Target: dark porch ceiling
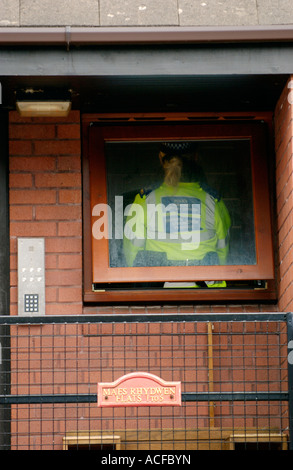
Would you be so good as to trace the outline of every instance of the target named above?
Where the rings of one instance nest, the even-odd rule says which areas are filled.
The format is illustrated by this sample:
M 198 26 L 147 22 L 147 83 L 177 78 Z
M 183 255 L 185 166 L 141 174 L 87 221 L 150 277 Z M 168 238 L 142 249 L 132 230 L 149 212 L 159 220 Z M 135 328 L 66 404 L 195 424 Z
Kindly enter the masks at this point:
M 214 111 L 218 112 L 237 111 L 272 111 L 289 76 L 281 73 L 280 75 L 238 75 L 162 76 L 136 76 L 72 77 L 42 77 L 38 76 L 22 77 L 0 77 L 0 81 L 2 85 L 2 105 L 13 110 L 15 106 L 15 92 L 27 88 L 57 90 L 63 91 L 72 90 L 73 109 L 79 109 L 84 112 L 168 112 L 185 111 L 189 112 Z
M 272 44 L 219 44 L 167 46 L 91 47 L 76 47 L 69 50 L 59 47 L 0 47 L 0 82 L 2 86 L 2 106 L 14 109 L 15 105 L 15 92 L 26 88 L 64 90 L 72 90 L 73 108 L 79 109 L 85 112 L 136 112 L 187 111 L 191 112 L 210 111 L 262 111 L 273 110 L 289 75 L 293 73 L 293 44 Z

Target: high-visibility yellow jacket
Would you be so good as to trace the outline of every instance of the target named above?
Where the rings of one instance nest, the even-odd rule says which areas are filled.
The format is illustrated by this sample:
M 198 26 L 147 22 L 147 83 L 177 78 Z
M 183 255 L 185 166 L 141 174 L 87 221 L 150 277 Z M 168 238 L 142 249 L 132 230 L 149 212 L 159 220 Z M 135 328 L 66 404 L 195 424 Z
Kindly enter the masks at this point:
M 217 253 L 219 264 L 224 265 L 226 261 L 229 249 L 229 233 L 231 221 L 228 211 L 222 199 L 217 196 L 215 192 L 198 183 L 181 183 L 175 188 L 168 186 L 164 183 L 148 195 L 141 193 L 137 194 L 132 205 L 128 207 L 127 217 L 124 229 L 124 238 L 123 245 L 126 262 L 128 266 L 132 266 L 138 253 L 144 250 L 155 252 L 166 253 L 167 260 L 172 263 L 172 261 L 184 264 L 184 260 L 201 262 L 209 253 Z

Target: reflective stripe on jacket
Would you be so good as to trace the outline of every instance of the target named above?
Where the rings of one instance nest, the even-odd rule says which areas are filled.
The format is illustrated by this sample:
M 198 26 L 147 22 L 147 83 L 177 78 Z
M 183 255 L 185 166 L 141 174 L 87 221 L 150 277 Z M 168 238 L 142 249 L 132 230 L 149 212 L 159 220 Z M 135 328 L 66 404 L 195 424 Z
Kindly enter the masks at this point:
M 155 252 L 166 253 L 168 261 L 201 260 L 209 253 L 217 253 L 220 264 L 225 264 L 229 248 L 229 233 L 231 222 L 229 214 L 224 202 L 202 188 L 199 183 L 180 183 L 175 189 L 163 183 L 160 187 L 153 191 L 147 196 L 137 195 L 133 203 L 129 208 L 124 231 L 124 254 L 128 266 L 132 266 L 138 252 L 144 250 Z

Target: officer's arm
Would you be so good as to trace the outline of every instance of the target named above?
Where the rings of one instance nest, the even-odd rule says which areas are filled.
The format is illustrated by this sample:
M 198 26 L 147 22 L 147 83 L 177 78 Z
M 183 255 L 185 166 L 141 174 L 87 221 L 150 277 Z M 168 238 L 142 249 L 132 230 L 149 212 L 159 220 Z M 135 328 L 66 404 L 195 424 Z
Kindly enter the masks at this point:
M 146 198 L 139 193 L 135 198 L 133 203 L 126 208 L 127 216 L 124 228 L 123 248 L 124 252 L 125 259 L 128 266 L 133 266 L 134 261 L 138 252 L 145 249 L 145 235 L 146 229 L 145 220 L 146 218 L 145 201 Z
M 215 218 L 216 229 L 217 239 L 217 251 L 219 259 L 221 265 L 225 265 L 226 263 L 229 250 L 230 235 L 231 219 L 228 211 L 224 202 L 221 200 L 216 203 Z

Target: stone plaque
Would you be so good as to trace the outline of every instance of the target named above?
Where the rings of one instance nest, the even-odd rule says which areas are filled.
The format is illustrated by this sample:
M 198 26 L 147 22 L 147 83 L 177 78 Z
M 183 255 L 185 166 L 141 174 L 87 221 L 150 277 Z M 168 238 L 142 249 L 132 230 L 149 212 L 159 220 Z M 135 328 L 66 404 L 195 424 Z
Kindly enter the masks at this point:
M 113 382 L 107 383 L 98 383 L 98 407 L 139 406 L 181 406 L 181 382 L 167 382 L 160 378 L 152 374 L 143 372 L 136 372 L 125 375 Z

